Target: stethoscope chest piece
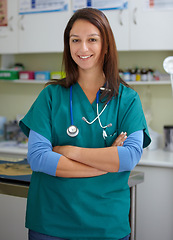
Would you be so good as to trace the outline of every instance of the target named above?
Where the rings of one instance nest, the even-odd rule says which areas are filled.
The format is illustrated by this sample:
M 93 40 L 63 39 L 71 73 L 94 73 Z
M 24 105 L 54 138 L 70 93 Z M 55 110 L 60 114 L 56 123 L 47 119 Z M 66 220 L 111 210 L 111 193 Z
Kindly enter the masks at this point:
M 72 125 L 68 127 L 67 130 L 67 134 L 71 137 L 76 137 L 78 135 L 79 131 L 79 130 L 76 126 Z

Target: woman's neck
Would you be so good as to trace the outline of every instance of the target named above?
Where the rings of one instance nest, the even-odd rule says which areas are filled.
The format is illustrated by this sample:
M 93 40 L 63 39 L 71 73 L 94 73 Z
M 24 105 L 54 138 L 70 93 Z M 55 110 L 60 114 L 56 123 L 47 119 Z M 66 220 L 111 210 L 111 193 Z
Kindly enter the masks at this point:
M 90 92 L 97 91 L 98 91 L 99 88 L 104 85 L 105 81 L 105 77 L 103 72 L 100 71 L 96 73 L 90 72 L 82 72 L 82 70 L 79 74 L 79 77 L 78 82 L 80 86 L 81 86 L 83 90 L 92 91 Z
M 96 94 L 101 86 L 103 86 L 105 82 L 105 77 L 103 72 L 99 72 L 96 74 L 89 72 L 80 72 L 78 82 L 81 87 L 82 88 L 90 103 L 91 103 L 95 100 L 96 96 Z

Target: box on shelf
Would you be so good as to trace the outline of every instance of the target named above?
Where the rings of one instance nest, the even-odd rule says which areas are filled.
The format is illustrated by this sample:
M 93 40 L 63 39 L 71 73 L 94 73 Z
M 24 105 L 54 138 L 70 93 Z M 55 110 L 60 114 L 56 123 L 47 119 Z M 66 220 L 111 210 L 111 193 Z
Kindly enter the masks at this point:
M 66 76 L 65 72 L 55 71 L 54 71 L 50 73 L 50 76 L 51 80 L 58 79 L 66 78 L 64 77 Z
M 19 79 L 24 80 L 33 80 L 34 78 L 34 72 L 32 71 L 20 71 L 19 74 Z
M 12 80 L 19 79 L 19 72 L 18 71 L 10 70 L 0 70 L 0 79 L 7 80 Z
M 35 81 L 36 80 L 44 80 L 42 81 L 46 80 L 50 80 L 50 72 L 48 71 L 38 71 L 34 72 Z

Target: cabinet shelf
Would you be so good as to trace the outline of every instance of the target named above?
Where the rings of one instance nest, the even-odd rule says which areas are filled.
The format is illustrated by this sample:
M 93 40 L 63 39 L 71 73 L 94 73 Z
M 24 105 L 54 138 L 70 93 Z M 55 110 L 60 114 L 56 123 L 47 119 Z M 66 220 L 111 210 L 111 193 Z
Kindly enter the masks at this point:
M 170 85 L 171 83 L 171 81 L 169 80 L 159 80 L 155 81 L 132 81 L 126 82 L 130 85 Z
M 140 85 L 138 86 L 143 85 L 170 85 L 171 83 L 171 81 L 169 80 L 159 80 L 157 81 L 128 81 L 127 83 L 130 85 Z M 0 80 L 0 82 L 16 83 L 17 84 L 45 84 L 49 81 L 37 80 Z
M 17 80 L 0 80 L 0 82 L 6 83 L 19 84 L 45 84 L 49 81 L 37 80 L 31 80 L 33 79 L 29 80 L 21 80 L 15 79 Z

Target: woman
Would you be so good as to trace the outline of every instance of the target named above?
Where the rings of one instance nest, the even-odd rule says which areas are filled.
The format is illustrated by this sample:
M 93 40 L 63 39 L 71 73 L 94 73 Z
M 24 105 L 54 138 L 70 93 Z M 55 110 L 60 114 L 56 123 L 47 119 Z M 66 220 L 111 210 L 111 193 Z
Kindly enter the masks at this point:
M 117 52 L 112 31 L 106 17 L 101 11 L 89 8 L 76 11 L 67 24 L 64 34 L 64 62 L 66 78 L 60 81 L 55 81 L 48 85 L 40 94 L 25 117 L 21 120 L 20 125 L 25 134 L 29 136 L 28 155 L 28 160 L 33 171 L 29 192 L 27 205 L 26 226 L 29 230 L 29 239 L 67 239 L 78 240 L 115 239 L 129 239 L 130 229 L 129 220 L 130 196 L 128 182 L 130 172 L 138 162 L 142 153 L 142 148 L 149 145 L 150 140 L 145 119 L 138 94 L 120 79 L 118 73 Z

